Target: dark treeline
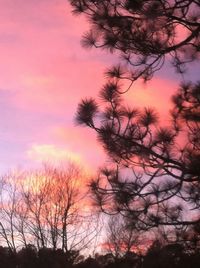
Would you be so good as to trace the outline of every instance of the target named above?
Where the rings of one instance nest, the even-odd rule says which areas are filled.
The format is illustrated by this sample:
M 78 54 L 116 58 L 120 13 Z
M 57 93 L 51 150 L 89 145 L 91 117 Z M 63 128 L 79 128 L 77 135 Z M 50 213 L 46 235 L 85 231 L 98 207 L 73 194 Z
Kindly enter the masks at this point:
M 120 64 L 107 70 L 106 75 L 108 80 L 99 93 L 100 100 L 92 98 L 83 99 L 79 104 L 76 116 L 76 123 L 90 128 L 95 132 L 109 159 L 109 165 L 105 166 L 90 182 L 89 199 L 85 181 L 77 168 L 73 167 L 63 171 L 46 167 L 42 172 L 31 174 L 3 177 L 1 181 L 0 228 L 0 267 L 4 268 L 52 268 L 72 267 L 83 268 L 110 268 L 114 267 L 135 268 L 193 268 L 200 267 L 200 108 L 200 82 L 184 80 L 179 89 L 175 89 L 172 97 L 171 110 L 164 124 L 159 119 L 159 114 L 154 108 L 144 107 L 140 109 L 128 106 L 123 99 L 123 94 L 132 89 L 136 80 L 141 79 L 147 82 L 169 61 L 178 73 L 186 76 L 185 70 L 189 63 L 199 60 L 200 44 L 200 4 L 198 0 L 150 0 L 146 1 L 134 0 L 106 0 L 102 1 L 86 0 L 69 0 L 75 14 L 86 15 L 91 27 L 90 31 L 83 36 L 82 43 L 84 47 L 98 47 L 120 55 Z M 129 82 L 128 86 L 123 86 L 122 81 Z M 104 224 L 99 220 L 103 213 Z M 101 240 L 97 239 L 102 229 Z M 185 34 L 180 36 L 181 28 Z
M 44 248 L 37 250 L 35 246 L 29 245 L 15 253 L 11 251 L 6 247 L 0 247 L 0 260 L 1 268 L 73 268 L 113 268 L 123 267 L 126 268 L 165 268 L 172 267 L 181 268 L 200 267 L 200 252 L 185 252 L 182 246 L 177 244 L 161 246 L 158 241 L 155 241 L 144 256 L 132 252 L 116 259 L 110 253 L 103 255 L 96 254 L 92 259 L 92 257 L 84 258 L 83 256 L 79 255 L 77 251 L 73 251 L 65 252 L 60 249 L 55 250 L 51 248 Z

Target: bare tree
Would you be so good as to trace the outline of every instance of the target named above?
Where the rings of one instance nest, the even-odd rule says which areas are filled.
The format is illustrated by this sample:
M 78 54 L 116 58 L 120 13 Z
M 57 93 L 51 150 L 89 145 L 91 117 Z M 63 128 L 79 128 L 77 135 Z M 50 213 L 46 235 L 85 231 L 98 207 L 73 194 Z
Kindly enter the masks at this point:
M 1 179 L 3 182 L 1 190 L 1 198 L 0 203 L 1 201 L 0 215 L 1 219 L 0 224 L 0 235 L 3 240 L 7 245 L 10 250 L 10 251 L 15 252 L 20 241 L 20 236 L 18 230 L 18 222 L 17 217 L 21 199 L 20 191 L 18 191 L 18 185 L 17 180 L 19 179 L 18 175 L 11 173 L 2 177 Z
M 28 248 L 30 244 L 34 245 L 39 249 L 49 247 L 55 250 L 60 249 L 67 254 L 69 259 L 74 259 L 80 250 L 85 250 L 92 242 L 98 232 L 97 224 L 95 215 L 91 215 L 90 204 L 87 198 L 88 187 L 82 184 L 85 179 L 83 172 L 75 165 L 70 163 L 66 168 L 55 168 L 46 164 L 42 169 L 36 171 L 24 172 L 9 175 L 2 177 L 1 199 L 0 214 L 1 218 L 0 223 L 0 238 L 3 244 L 6 244 L 11 251 L 15 252 L 18 247 Z
M 111 253 L 115 259 L 121 258 L 127 256 L 128 254 L 135 253 L 139 253 L 142 247 L 145 243 L 144 238 L 141 233 L 136 230 L 132 224 L 129 224 L 128 219 L 117 215 L 118 216 L 113 216 L 109 218 L 106 230 L 106 236 L 104 246 L 106 246 L 105 250 Z
M 28 228 L 29 232 L 32 236 L 36 243 L 38 248 L 42 248 L 47 247 L 48 242 L 47 237 L 47 228 L 46 223 L 44 219 L 44 212 L 43 214 L 45 204 L 48 202 L 48 194 L 49 194 L 48 190 L 49 182 L 46 177 L 45 178 L 43 172 L 39 171 L 40 172 L 35 172 L 26 177 L 27 182 L 26 182 L 24 191 L 23 192 L 23 198 L 25 206 L 28 208 Z
M 95 236 L 97 231 L 95 227 L 92 223 L 94 217 L 90 217 L 91 215 L 85 208 L 89 205 L 86 200 L 88 190 L 87 187 L 82 185 L 82 181 L 84 176 L 80 169 L 73 164 L 69 164 L 66 168 L 62 169 L 55 168 L 47 165 L 43 169 L 36 173 L 31 173 L 25 178 L 26 182 L 23 188 L 23 193 L 24 203 L 28 210 L 27 225 L 29 232 L 35 240 L 39 248 L 49 246 L 55 249 L 60 248 L 65 252 L 69 252 L 73 250 L 81 250 L 89 244 Z M 89 224 L 91 228 L 88 228 Z

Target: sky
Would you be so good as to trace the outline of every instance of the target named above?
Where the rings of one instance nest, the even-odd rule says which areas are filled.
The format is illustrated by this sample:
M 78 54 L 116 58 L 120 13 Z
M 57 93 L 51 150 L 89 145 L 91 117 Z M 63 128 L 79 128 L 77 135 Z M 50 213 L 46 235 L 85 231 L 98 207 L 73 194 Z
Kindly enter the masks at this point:
M 94 170 L 105 161 L 106 157 L 101 146 L 96 140 L 95 134 L 89 129 L 76 126 L 74 122 L 74 118 L 79 101 L 85 97 L 95 97 L 105 81 L 103 73 L 117 58 L 99 50 L 86 50 L 80 46 L 81 35 L 89 28 L 83 17 L 74 17 L 71 13 L 71 8 L 66 0 L 0 0 L 0 103 L 1 107 L 0 120 L 0 173 L 16 168 L 25 168 L 39 165 L 44 162 L 63 162 L 70 160 L 77 162 L 89 169 Z M 152 81 L 145 85 L 139 80 L 125 97 L 128 103 L 138 106 L 156 106 L 165 119 L 170 106 L 170 97 L 179 85 L 180 78 L 173 70 L 167 66 L 155 76 Z M 197 80 L 199 65 L 193 64 L 186 77 L 190 80 Z

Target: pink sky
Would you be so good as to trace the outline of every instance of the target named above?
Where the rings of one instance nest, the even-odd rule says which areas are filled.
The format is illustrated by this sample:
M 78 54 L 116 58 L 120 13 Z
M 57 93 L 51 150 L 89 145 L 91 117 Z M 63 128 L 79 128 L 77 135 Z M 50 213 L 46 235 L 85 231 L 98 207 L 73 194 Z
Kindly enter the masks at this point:
M 112 64 L 113 57 L 99 50 L 85 51 L 80 44 L 81 34 L 89 28 L 83 18 L 72 16 L 70 8 L 66 0 L 17 0 L 0 0 L 0 84 L 1 119 L 0 136 L 0 170 L 4 171 L 11 168 L 19 167 L 24 168 L 36 165 L 44 161 L 64 162 L 68 159 L 72 159 L 92 169 L 98 167 L 105 159 L 102 148 L 96 141 L 95 134 L 88 129 L 74 126 L 74 117 L 78 102 L 86 96 L 96 96 L 104 81 L 103 71 Z M 127 101 L 136 105 L 157 106 L 163 115 L 167 114 L 170 96 L 174 91 L 179 83 L 180 77 L 174 74 L 174 70 L 165 68 L 148 84 L 144 86 L 141 82 L 137 82 L 134 89 L 129 92 L 126 97 Z M 194 79 L 198 77 L 198 65 L 194 66 L 189 75 L 189 79 Z

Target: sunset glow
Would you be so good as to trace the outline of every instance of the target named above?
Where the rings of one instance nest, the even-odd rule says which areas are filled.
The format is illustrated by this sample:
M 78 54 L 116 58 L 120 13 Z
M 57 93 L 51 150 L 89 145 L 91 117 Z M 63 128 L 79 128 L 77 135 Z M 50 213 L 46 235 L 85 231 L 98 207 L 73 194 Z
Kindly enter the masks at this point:
M 47 268 L 105 268 L 194 267 L 200 267 L 200 71 L 200 0 L 146 0 L 104 0 L 100 1 L 84 0 L 0 0 L 0 102 L 1 106 L 0 123 L 0 268 Z
M 32 161 L 41 162 L 48 160 L 63 161 L 68 158 L 77 162 L 87 164 L 88 168 L 94 169 L 104 162 L 106 158 L 101 147 L 96 141 L 95 135 L 87 129 L 82 129 L 74 125 L 74 118 L 78 102 L 83 98 L 89 96 L 96 97 L 105 80 L 102 72 L 111 65 L 114 59 L 111 55 L 98 50 L 86 51 L 80 44 L 81 35 L 89 28 L 83 17 L 72 17 L 70 6 L 65 0 L 41 1 L 0 1 L 0 13 L 1 17 L 0 34 L 0 54 L 1 62 L 0 66 L 1 122 L 1 137 L 0 144 L 1 148 L 0 167 L 2 171 L 12 168 L 19 167 L 25 168 L 32 165 Z M 172 70 L 166 67 L 161 73 L 156 74 L 156 79 L 145 85 L 141 82 L 137 82 L 134 88 L 127 95 L 128 103 L 137 106 L 156 106 L 165 117 L 170 106 L 170 96 L 179 84 L 177 77 Z M 197 76 L 197 66 L 188 71 L 190 77 Z

